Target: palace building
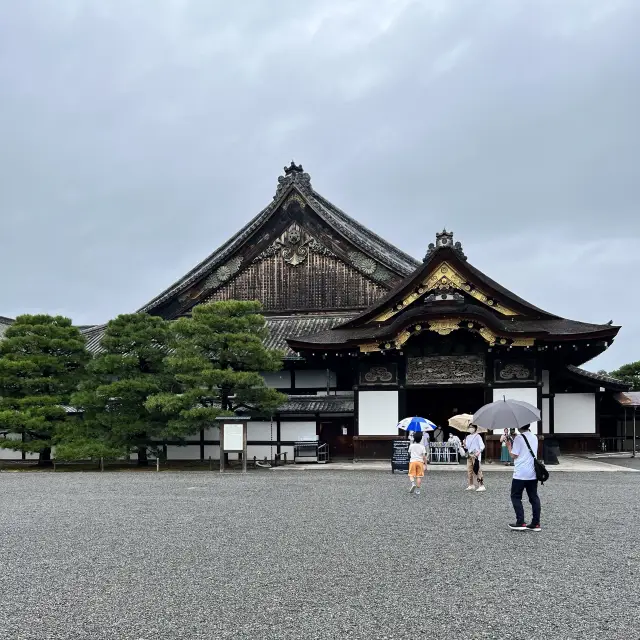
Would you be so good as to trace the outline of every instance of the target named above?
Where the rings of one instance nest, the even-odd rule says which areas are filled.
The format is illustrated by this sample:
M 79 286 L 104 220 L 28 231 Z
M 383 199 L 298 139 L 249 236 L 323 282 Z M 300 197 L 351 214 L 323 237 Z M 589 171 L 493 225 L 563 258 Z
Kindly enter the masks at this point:
M 215 252 L 139 310 L 171 320 L 190 313 L 195 305 L 213 300 L 258 300 L 263 304 L 270 335 L 267 346 L 285 350 L 284 370 L 264 375 L 267 384 L 288 394 L 288 400 L 275 415 L 252 420 L 248 428 L 248 456 L 260 458 L 292 449 L 294 441 L 316 437 L 329 445 L 332 457 L 389 457 L 398 419 L 419 414 L 445 427 L 450 415 L 475 412 L 481 405 L 503 397 L 524 400 L 541 408 L 542 418 L 537 431 L 557 441 L 562 451 L 596 450 L 603 438 L 615 438 L 622 432 L 622 412 L 615 394 L 629 389 L 623 382 L 579 368 L 611 345 L 621 327 L 568 320 L 539 308 L 511 292 L 473 266 L 450 231 L 436 233 L 422 260 L 414 259 L 355 221 L 313 189 L 309 174 L 292 162 L 280 177 L 272 202 Z M 219 435 L 213 426 L 183 446 L 167 443 L 168 458 L 205 459 L 219 457 Z M 90 349 L 98 350 L 103 326 L 85 330 Z

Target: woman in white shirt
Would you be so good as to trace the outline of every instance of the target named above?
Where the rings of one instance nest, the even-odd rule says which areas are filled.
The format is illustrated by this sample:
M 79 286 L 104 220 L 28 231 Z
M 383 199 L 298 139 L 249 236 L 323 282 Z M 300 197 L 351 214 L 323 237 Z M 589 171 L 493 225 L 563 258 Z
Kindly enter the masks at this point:
M 485 446 L 480 435 L 477 432 L 477 428 L 474 424 L 469 427 L 470 434 L 465 439 L 465 447 L 468 453 L 467 464 L 468 485 L 466 491 L 474 490 L 479 492 L 486 491 L 483 480 L 483 475 L 481 465 L 481 456 Z M 476 474 L 474 471 L 474 466 L 477 459 L 478 465 L 478 470 Z M 477 489 L 474 483 L 474 476 L 477 482 Z

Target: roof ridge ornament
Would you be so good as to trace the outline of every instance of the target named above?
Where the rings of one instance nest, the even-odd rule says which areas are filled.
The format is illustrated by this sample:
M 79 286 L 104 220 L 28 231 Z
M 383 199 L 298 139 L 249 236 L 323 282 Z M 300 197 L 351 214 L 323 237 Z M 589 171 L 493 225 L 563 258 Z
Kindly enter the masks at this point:
M 427 262 L 435 252 L 441 249 L 450 249 L 456 253 L 459 258 L 466 262 L 467 258 L 463 251 L 462 246 L 460 242 L 454 242 L 454 236 L 453 232 L 447 232 L 446 227 L 442 232 L 436 233 L 436 242 L 428 244 L 428 250 L 422 262 Z
M 274 199 L 275 200 L 282 196 L 283 192 L 291 185 L 295 185 L 304 193 L 310 193 L 312 190 L 310 179 L 310 175 L 304 171 L 302 165 L 296 165 L 294 161 L 292 160 L 290 165 L 284 167 L 284 176 L 278 176 L 278 185 Z

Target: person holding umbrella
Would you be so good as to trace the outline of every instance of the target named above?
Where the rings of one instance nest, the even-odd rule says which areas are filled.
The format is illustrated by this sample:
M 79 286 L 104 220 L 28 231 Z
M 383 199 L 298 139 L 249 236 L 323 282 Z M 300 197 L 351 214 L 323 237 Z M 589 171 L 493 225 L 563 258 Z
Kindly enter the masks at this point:
M 511 490 L 511 498 L 516 517 L 516 523 L 508 525 L 513 530 L 522 530 L 541 531 L 540 519 L 541 505 L 538 493 L 538 482 L 535 469 L 533 452 L 538 451 L 538 439 L 536 435 L 531 433 L 529 425 L 520 427 L 520 434 L 515 437 L 513 444 L 509 441 L 509 452 L 514 461 L 514 469 Z M 532 519 L 530 524 L 526 525 L 522 497 L 525 489 L 532 509 Z
M 472 424 L 468 427 L 469 433 L 465 439 L 465 447 L 468 453 L 467 464 L 468 485 L 466 491 L 474 490 L 478 492 L 487 491 L 483 479 L 483 475 L 481 465 L 481 460 L 482 452 L 485 448 L 484 442 L 478 432 L 476 424 Z M 474 476 L 477 483 L 477 489 L 474 482 Z
M 489 429 L 504 428 L 519 429 L 520 432 L 509 445 L 510 454 L 514 461 L 514 469 L 511 490 L 511 500 L 516 516 L 516 523 L 508 525 L 510 529 L 520 531 L 541 531 L 540 520 L 540 502 L 537 492 L 537 486 L 538 482 L 535 467 L 535 453 L 538 447 L 538 440 L 536 435 L 530 432 L 530 424 L 541 420 L 540 410 L 531 404 L 522 401 L 507 399 L 503 395 L 503 400 L 485 405 L 474 414 L 473 422 Z M 526 490 L 532 509 L 532 520 L 530 524 L 526 525 L 522 500 L 523 490 Z

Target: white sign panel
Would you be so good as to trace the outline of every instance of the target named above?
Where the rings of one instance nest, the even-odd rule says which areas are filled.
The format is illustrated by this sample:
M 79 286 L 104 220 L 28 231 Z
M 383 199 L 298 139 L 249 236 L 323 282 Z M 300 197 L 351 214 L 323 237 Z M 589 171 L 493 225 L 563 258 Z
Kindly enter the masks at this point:
M 239 424 L 227 423 L 223 425 L 224 432 L 223 445 L 225 451 L 243 451 L 244 447 L 244 441 L 243 432 L 244 424 Z

